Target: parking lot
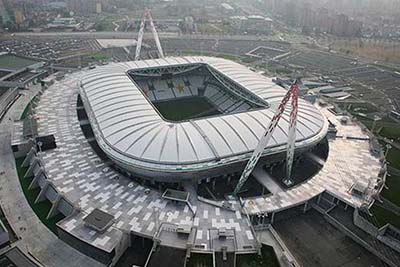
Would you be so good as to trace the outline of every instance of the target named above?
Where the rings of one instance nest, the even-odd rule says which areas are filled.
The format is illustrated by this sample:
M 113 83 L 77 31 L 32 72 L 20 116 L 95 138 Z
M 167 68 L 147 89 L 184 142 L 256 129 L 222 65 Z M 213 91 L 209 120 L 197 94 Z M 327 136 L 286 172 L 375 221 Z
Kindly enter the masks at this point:
M 371 65 L 364 65 L 356 68 L 341 70 L 334 72 L 335 76 L 341 77 L 364 85 L 364 86 L 380 90 L 384 92 L 392 101 L 392 103 L 397 110 L 400 111 L 400 74 L 389 70 L 385 70 Z
M 344 57 L 339 55 L 326 52 L 312 51 L 307 52 L 299 52 L 292 55 L 283 59 L 281 63 L 294 66 L 303 67 L 305 71 L 324 73 L 328 73 L 331 71 L 340 69 L 353 67 L 355 63 L 354 59 Z
M 98 48 L 93 40 L 89 39 L 82 39 L 62 38 L 57 39 L 0 39 L 0 52 L 7 52 L 16 54 L 22 56 L 44 59 L 45 60 L 53 60 L 72 55 L 87 52 Z
M 248 52 L 259 46 L 264 46 L 278 49 L 287 50 L 290 48 L 290 44 L 285 42 L 270 41 L 260 40 L 245 40 L 223 39 L 202 39 L 196 38 L 192 39 L 188 38 L 166 38 L 161 40 L 162 46 L 165 51 L 208 51 L 213 52 L 230 54 L 237 55 L 243 55 Z M 155 49 L 155 43 L 151 40 L 145 40 L 146 43 Z

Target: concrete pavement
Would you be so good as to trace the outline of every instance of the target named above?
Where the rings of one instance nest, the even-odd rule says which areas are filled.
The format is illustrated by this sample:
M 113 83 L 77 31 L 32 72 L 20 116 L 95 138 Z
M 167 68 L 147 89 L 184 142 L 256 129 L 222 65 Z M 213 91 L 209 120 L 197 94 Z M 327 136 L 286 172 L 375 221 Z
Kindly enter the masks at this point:
M 92 266 L 104 266 L 91 258 L 84 255 L 57 238 L 39 219 L 34 213 L 27 201 L 23 193 L 17 174 L 13 153 L 10 147 L 12 126 L 12 120 L 19 118 L 24 108 L 35 92 L 27 92 L 27 97 L 21 96 L 10 109 L 0 124 L 0 172 L 4 172 L 0 177 L 0 204 L 8 221 L 20 240 L 12 244 L 17 246 L 25 253 L 32 256 L 44 266 L 54 267 L 65 266 L 71 267 Z
M 259 183 L 268 189 L 272 194 L 276 194 L 284 191 L 278 183 L 265 171 L 261 165 L 260 165 L 256 167 L 256 168 L 253 172 L 253 176 L 256 178 Z

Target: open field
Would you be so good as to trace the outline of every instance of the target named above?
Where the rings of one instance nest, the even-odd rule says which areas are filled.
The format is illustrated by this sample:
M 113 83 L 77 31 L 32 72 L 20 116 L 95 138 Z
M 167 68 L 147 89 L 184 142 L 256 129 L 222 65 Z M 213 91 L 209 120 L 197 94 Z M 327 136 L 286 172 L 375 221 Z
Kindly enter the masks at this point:
M 380 136 L 395 140 L 400 137 L 400 125 L 392 119 L 388 117 L 386 117 L 376 122 L 375 127 L 374 133 Z M 388 188 L 384 188 L 381 193 L 381 196 L 400 207 L 400 176 L 395 175 L 390 173 L 387 177 L 386 184 Z M 385 225 L 387 222 L 400 228 L 400 218 L 387 209 L 380 207 L 375 204 L 370 210 L 371 212 L 376 218 L 381 226 Z M 390 166 L 397 169 L 400 169 L 400 150 L 393 146 L 388 153 L 387 160 Z M 355 115 L 358 119 L 362 123 L 371 130 L 373 126 L 373 120 L 368 118 L 362 117 Z M 381 140 L 381 146 L 386 149 L 385 143 Z
M 400 216 L 397 215 L 390 211 L 389 211 L 386 209 L 376 205 L 374 205 L 370 210 L 372 214 L 376 217 L 380 227 L 384 226 L 388 222 L 399 229 L 400 229 Z
M 381 196 L 398 206 L 400 206 L 400 176 L 393 174 L 389 169 L 389 174 L 387 177 L 386 183 L 387 189 L 385 188 L 381 191 Z M 376 122 L 374 133 L 382 137 L 397 140 L 400 136 L 400 125 L 390 118 L 386 117 Z M 387 209 L 380 207 L 375 204 L 370 210 L 374 215 L 382 226 L 387 223 L 394 225 L 400 228 L 400 218 Z M 392 167 L 396 169 L 400 169 L 400 151 L 397 147 L 392 146 L 387 155 L 386 159 L 388 162 L 390 167 Z M 372 119 L 362 118 L 357 118 L 371 130 L 373 123 Z M 381 141 L 381 145 L 385 151 L 387 149 L 385 145 L 384 141 Z
M 374 105 L 367 103 L 354 103 L 352 104 L 339 104 L 339 107 L 348 111 L 358 119 L 362 123 L 371 130 L 373 126 L 373 114 L 377 113 L 377 109 Z M 374 133 L 379 136 L 385 138 L 394 139 L 396 142 L 400 136 L 400 124 L 389 117 L 383 117 L 376 121 L 374 129 Z M 386 184 L 388 188 L 384 188 L 381 193 L 381 196 L 400 207 L 400 176 L 391 174 L 389 170 L 389 174 L 387 177 Z M 400 218 L 388 210 L 375 204 L 370 211 L 376 218 L 382 227 L 387 223 L 400 227 Z M 393 146 L 387 154 L 387 160 L 390 166 L 396 169 L 400 169 L 400 150 Z M 385 142 L 382 139 L 381 145 L 385 151 L 386 149 Z M 366 117 L 358 115 L 361 113 L 367 115 Z
M 387 177 L 386 186 L 387 184 L 388 189 L 384 189 L 381 194 L 384 197 L 398 206 L 400 206 L 400 176 L 395 175 L 391 174 L 391 175 Z M 396 148 L 392 147 L 388 153 L 387 158 L 388 161 L 390 165 L 391 166 L 397 169 L 400 169 L 400 150 Z
M 365 86 L 360 85 L 356 84 L 353 84 L 352 87 L 354 89 L 353 96 L 356 96 L 359 100 L 369 102 L 374 104 L 380 108 L 381 109 L 389 109 L 390 107 L 390 103 L 388 98 L 384 91 L 372 89 Z
M 205 99 L 200 97 L 194 98 L 186 98 L 166 101 L 153 103 L 157 109 L 165 119 L 173 121 L 180 121 L 206 116 L 221 114 L 216 108 Z
M 4 55 L 0 57 L 0 68 L 3 69 L 17 70 L 30 66 L 30 65 L 38 63 L 39 62 L 30 59 L 19 57 L 18 57 L 14 55 Z
M 400 47 L 394 44 L 390 45 L 383 45 L 381 42 L 363 41 L 359 39 L 349 40 L 338 40 L 333 41 L 329 46 L 334 50 L 336 50 L 346 54 L 380 61 L 394 63 L 400 63 Z

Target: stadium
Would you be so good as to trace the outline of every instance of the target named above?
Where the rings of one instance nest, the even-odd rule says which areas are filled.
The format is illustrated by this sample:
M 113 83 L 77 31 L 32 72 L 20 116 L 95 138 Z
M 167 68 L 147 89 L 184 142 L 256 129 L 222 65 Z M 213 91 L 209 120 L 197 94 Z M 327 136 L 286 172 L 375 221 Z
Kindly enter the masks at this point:
M 222 58 L 204 57 L 167 57 L 104 65 L 71 73 L 48 87 L 43 87 L 35 98 L 34 119 L 15 124 L 12 145 L 15 157 L 20 159 L 22 178 L 29 192 L 37 192 L 35 202 L 48 202 L 51 207 L 45 219 L 55 220 L 54 230 L 61 240 L 102 264 L 112 265 L 121 260 L 131 259 L 130 264 L 142 266 L 159 266 L 167 261 L 166 266 L 182 266 L 200 256 L 216 261 L 216 266 L 233 266 L 238 259 L 267 249 L 257 238 L 257 232 L 312 208 L 327 209 L 339 204 L 356 210 L 374 202 L 374 196 L 381 186 L 382 164 L 372 152 L 369 136 L 357 124 L 334 112 L 329 107 L 298 99 L 298 106 L 293 167 L 291 174 L 292 184 L 285 184 L 288 144 L 290 133 L 291 105 L 281 110 L 282 102 L 290 91 L 273 83 L 271 79 L 255 72 L 245 66 Z M 270 139 L 254 161 L 253 157 L 280 109 L 283 113 Z M 253 161 L 258 163 L 243 183 L 241 175 Z M 278 257 L 279 262 L 293 260 L 292 255 Z M 26 135 L 31 134 L 37 132 L 36 145 Z M 286 250 L 278 245 L 274 247 L 281 256 Z M 238 187 L 236 198 L 231 197 Z
M 153 4 L 159 19 L 154 22 L 150 10 L 146 7 L 139 21 L 129 7 L 105 6 L 105 12 L 96 4 L 96 15 L 84 20 L 78 32 L 26 32 L 7 34 L 0 41 L 0 87 L 0 266 L 107 266 L 180 267 L 377 266 L 398 267 L 400 260 L 399 199 L 393 196 L 399 181 L 400 170 L 396 161 L 400 145 L 393 132 L 398 128 L 396 99 L 390 99 L 398 73 L 385 63 L 373 64 L 366 58 L 324 48 L 325 38 L 303 38 L 279 21 L 272 26 L 272 19 L 246 14 L 263 8 L 259 5 L 216 3 L 223 8 L 209 14 L 215 3 L 206 3 L 194 13 L 189 6 L 166 2 Z M 251 21 L 260 26 L 261 35 L 243 27 Z M 136 28 L 140 31 L 133 39 L 130 31 Z M 162 29 L 162 44 L 156 29 Z M 214 20 L 214 13 L 223 19 Z
M 130 266 L 201 266 L 203 260 L 211 263 L 207 266 L 233 266 L 241 260 L 273 250 L 281 264 L 295 261 L 272 228 L 288 219 L 314 209 L 325 215 L 337 206 L 360 217 L 358 211 L 372 205 L 383 186 L 386 173 L 381 152 L 375 148 L 370 136 L 360 125 L 322 102 L 309 102 L 302 98 L 296 81 L 288 88 L 276 84 L 271 79 L 241 64 L 221 58 L 200 56 L 164 57 L 159 46 L 160 58 L 110 63 L 65 74 L 48 85 L 42 84 L 32 99 L 20 99 L 32 102 L 31 114 L 23 120 L 15 122 L 11 142 L 20 180 L 34 205 L 45 203 L 48 207 L 42 219 L 61 240 L 102 265 L 117 266 L 119 261 L 128 261 Z M 263 243 L 258 234 L 267 232 L 275 243 Z
M 286 93 L 285 89 L 278 86 L 266 77 L 252 71 L 240 64 L 220 58 L 202 57 L 171 57 L 167 58 L 114 64 L 100 67 L 85 74 L 80 82 L 79 93 L 96 140 L 103 152 L 122 169 L 131 174 L 154 181 L 166 183 L 177 183 L 187 181 L 198 181 L 241 173 L 274 114 L 276 108 Z M 296 158 L 324 142 L 328 129 L 328 122 L 318 109 L 304 100 L 300 100 L 297 125 Z M 265 150 L 260 162 L 268 166 L 284 160 L 287 144 L 289 122 L 288 113 L 284 115 Z

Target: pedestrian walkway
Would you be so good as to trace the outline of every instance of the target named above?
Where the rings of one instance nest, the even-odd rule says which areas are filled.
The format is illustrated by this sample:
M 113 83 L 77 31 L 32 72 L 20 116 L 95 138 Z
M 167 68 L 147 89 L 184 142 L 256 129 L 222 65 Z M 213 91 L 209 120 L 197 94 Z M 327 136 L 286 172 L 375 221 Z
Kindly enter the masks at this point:
M 261 165 L 260 165 L 256 167 L 256 168 L 253 172 L 253 176 L 256 178 L 259 183 L 268 189 L 268 191 L 272 193 L 272 194 L 276 194 L 284 191 L 276 181 L 265 171 Z
M 27 255 L 31 255 L 43 265 L 49 267 L 57 267 L 62 266 L 69 267 L 92 266 L 94 267 L 103 265 L 79 252 L 59 239 L 40 221 L 29 205 L 23 193 L 17 174 L 13 153 L 10 145 L 11 141 L 11 137 L 12 121 L 19 118 L 24 108 L 31 98 L 32 94 L 27 97 L 20 97 L 14 105 L 10 109 L 6 115 L 4 120 L 0 123 L 0 174 L 0 204 L 8 221 L 20 240 L 13 244 L 18 247 Z

